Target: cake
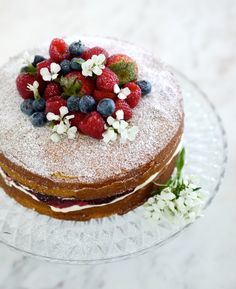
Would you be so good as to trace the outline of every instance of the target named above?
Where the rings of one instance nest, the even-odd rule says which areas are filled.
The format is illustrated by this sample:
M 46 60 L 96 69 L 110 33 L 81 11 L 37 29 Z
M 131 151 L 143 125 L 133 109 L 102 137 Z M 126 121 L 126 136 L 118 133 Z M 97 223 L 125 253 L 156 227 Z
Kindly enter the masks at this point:
M 159 184 L 165 184 L 171 176 L 175 166 L 175 162 L 181 147 L 184 122 L 183 102 L 180 88 L 170 67 L 144 50 L 126 42 L 109 38 L 91 37 L 82 37 L 79 42 L 75 39 L 54 39 L 51 43 L 48 56 L 48 43 L 27 51 L 31 57 L 19 74 L 21 54 L 10 59 L 0 70 L 0 185 L 5 192 L 23 206 L 34 210 L 41 214 L 60 219 L 82 221 L 110 216 L 116 214 L 124 214 L 143 204 Z M 24 76 L 27 82 L 27 90 L 24 86 Z M 69 73 L 73 77 L 67 77 Z

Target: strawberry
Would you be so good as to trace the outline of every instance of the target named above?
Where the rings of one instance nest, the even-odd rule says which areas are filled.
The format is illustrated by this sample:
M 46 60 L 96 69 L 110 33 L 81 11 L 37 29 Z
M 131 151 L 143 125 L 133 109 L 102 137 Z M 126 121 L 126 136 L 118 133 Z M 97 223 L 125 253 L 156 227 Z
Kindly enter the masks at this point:
M 59 96 L 55 96 L 50 98 L 49 98 L 46 103 L 46 113 L 51 112 L 57 115 L 59 115 L 59 110 L 62 106 L 66 106 L 67 104 L 66 100 Z
M 102 135 L 105 130 L 104 128 L 105 122 L 101 115 L 97 112 L 94 111 L 86 115 L 84 119 L 79 123 L 79 130 L 83 133 L 97 139 L 101 139 L 102 137 Z
M 131 82 L 127 84 L 123 87 L 128 87 L 131 92 L 127 97 L 126 101 L 129 105 L 132 108 L 136 107 L 139 102 L 141 98 L 141 94 L 142 94 L 140 87 L 135 83 L 133 82 Z
M 38 81 L 39 83 L 39 92 L 42 92 L 44 87 L 43 82 L 37 76 L 27 73 L 20 73 L 16 79 L 16 83 L 17 89 L 20 95 L 21 95 L 23 99 L 27 99 L 32 98 L 34 97 L 34 93 L 27 88 L 28 84 L 32 84 L 31 85 L 35 82 L 33 81 Z
M 51 83 L 48 83 L 46 87 L 44 92 L 44 96 L 45 100 L 47 100 L 52 97 L 54 96 L 58 96 L 61 95 L 62 90 L 60 85 L 58 83 L 54 82 L 49 82 Z
M 85 60 L 88 60 L 89 59 L 94 55 L 104 54 L 106 58 L 107 59 L 109 55 L 108 56 L 108 52 L 104 49 L 100 47 L 92 47 L 94 48 L 90 48 L 85 51 L 84 51 L 80 57 Z
M 115 84 L 119 84 L 119 80 L 117 76 L 113 71 L 108 68 L 104 68 L 106 69 L 103 69 L 103 73 L 101 75 L 97 76 L 96 83 L 96 85 L 99 90 L 103 90 L 111 92 L 113 92 L 114 86 Z
M 69 73 L 64 77 L 67 78 L 73 78 L 73 77 L 81 83 L 81 87 L 79 93 L 80 96 L 87 95 L 92 95 L 94 90 L 95 86 L 94 80 L 91 78 L 86 77 L 81 74 L 82 73 L 78 71 L 74 71 Z
M 133 81 L 137 80 L 138 74 L 138 67 L 136 63 L 133 59 L 126 55 L 122 54 L 117 54 L 110 56 L 107 60 L 107 66 L 118 76 L 120 85 L 123 85 L 132 81 Z
M 86 114 L 79 112 L 74 112 L 70 114 L 75 116 L 74 117 L 74 118 L 70 120 L 71 124 L 71 126 L 76 126 L 77 128 L 78 129 L 79 129 L 79 125 L 81 121 L 85 118 Z
M 50 66 L 53 61 L 51 59 L 47 59 L 37 64 L 36 68 L 37 70 L 37 75 L 41 77 L 40 70 L 43 68 L 48 68 L 50 71 Z
M 130 106 L 129 107 L 128 103 L 123 100 L 118 99 L 115 103 L 115 111 L 112 116 L 115 118 L 116 118 L 116 114 L 115 113 L 119 110 L 123 110 L 124 114 L 124 120 L 126 120 L 126 121 L 132 118 L 132 110 Z
M 54 62 L 59 63 L 65 59 L 68 59 L 70 56 L 69 47 L 67 43 L 62 39 L 58 38 L 54 38 L 56 39 L 53 39 L 50 45 L 49 51 L 50 57 Z
M 117 97 L 115 93 L 105 91 L 101 90 L 94 90 L 93 97 L 94 95 L 94 99 L 98 102 L 97 103 L 101 100 L 105 98 L 107 98 L 115 100 Z

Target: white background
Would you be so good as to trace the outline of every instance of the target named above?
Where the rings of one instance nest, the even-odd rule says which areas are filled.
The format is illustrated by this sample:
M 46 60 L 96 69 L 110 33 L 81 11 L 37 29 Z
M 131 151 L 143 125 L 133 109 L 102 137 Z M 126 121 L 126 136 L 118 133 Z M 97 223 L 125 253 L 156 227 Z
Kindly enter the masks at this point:
M 183 72 L 207 93 L 221 115 L 226 128 L 229 145 L 229 158 L 226 176 L 220 192 L 207 212 L 205 217 L 176 239 L 162 248 L 140 257 L 119 263 L 84 267 L 50 264 L 27 258 L 0 245 L 0 289 L 53 289 L 57 288 L 110 289 L 155 289 L 159 288 L 192 289 L 236 289 L 236 195 L 234 183 L 236 167 L 236 30 L 236 0 L 133 0 L 96 0 L 0 0 L 0 65 L 16 53 L 26 48 L 57 36 L 79 35 L 83 34 L 111 36 L 129 40 L 150 50 L 156 55 Z

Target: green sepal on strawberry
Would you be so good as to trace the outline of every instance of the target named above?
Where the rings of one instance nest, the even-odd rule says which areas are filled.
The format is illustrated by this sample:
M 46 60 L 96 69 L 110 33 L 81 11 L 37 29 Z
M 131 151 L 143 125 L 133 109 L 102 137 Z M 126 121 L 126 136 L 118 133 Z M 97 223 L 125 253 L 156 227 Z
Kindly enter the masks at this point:
M 117 54 L 110 56 L 107 60 L 107 67 L 108 67 L 118 76 L 119 80 L 119 85 L 123 85 L 128 83 L 132 81 L 136 81 L 138 77 L 138 67 L 136 62 L 130 57 L 126 55 L 122 54 Z
M 81 96 L 86 95 L 92 95 L 95 88 L 95 83 L 93 79 L 88 77 L 83 76 L 81 72 L 77 71 L 75 71 L 68 73 L 65 77 L 65 78 L 70 79 L 74 79 L 75 83 L 74 82 L 75 87 L 72 85 L 71 89 L 74 90 L 72 89 L 76 90 L 76 93 L 69 94 L 69 96 L 73 95 L 77 95 Z M 79 90 L 79 86 L 80 84 L 80 88 Z M 66 93 L 65 89 L 64 92 Z

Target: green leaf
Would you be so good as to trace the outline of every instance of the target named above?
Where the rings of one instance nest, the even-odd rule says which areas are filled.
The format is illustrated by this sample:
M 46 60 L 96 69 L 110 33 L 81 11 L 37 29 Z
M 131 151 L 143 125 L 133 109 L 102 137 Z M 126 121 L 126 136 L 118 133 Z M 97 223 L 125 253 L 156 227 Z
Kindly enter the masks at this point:
M 177 168 L 176 178 L 178 181 L 181 177 L 182 172 L 185 162 L 185 148 L 182 148 L 182 149 L 179 154 L 176 162 L 176 170 Z

